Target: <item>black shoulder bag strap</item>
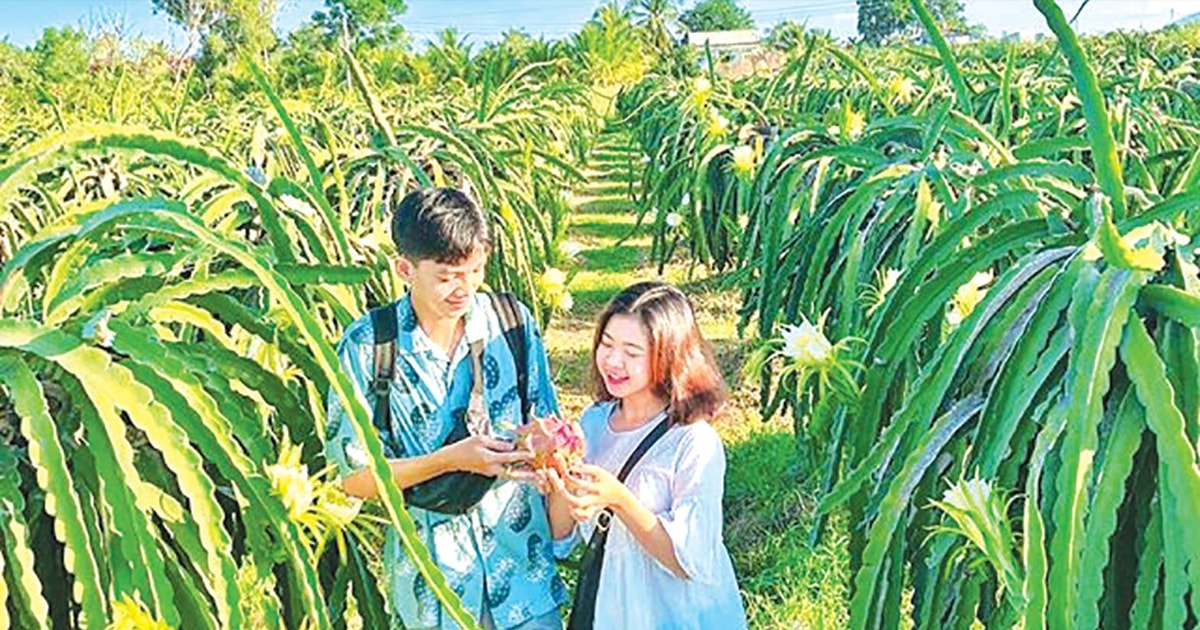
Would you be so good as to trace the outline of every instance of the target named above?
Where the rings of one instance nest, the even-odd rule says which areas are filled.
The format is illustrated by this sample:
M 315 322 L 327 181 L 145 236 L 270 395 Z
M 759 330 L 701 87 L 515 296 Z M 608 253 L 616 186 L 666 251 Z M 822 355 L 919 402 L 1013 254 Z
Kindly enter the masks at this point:
M 392 303 L 371 310 L 370 314 L 374 336 L 374 376 L 371 387 L 374 398 L 373 423 L 380 432 L 388 430 L 390 423 L 390 389 L 395 369 L 397 326 L 396 304 Z
M 522 423 L 527 422 L 532 413 L 528 387 L 528 352 L 525 340 L 525 324 L 518 309 L 516 297 L 509 293 L 494 293 L 489 296 L 498 315 L 502 331 L 508 346 L 513 355 L 516 369 L 516 378 L 519 398 L 521 403 L 520 412 Z
M 610 522 L 613 517 L 611 510 L 606 507 L 597 517 L 597 526 L 584 552 L 574 601 L 566 630 L 592 630 L 593 626 L 597 594 Z M 668 429 L 669 419 L 665 417 L 649 434 L 644 437 L 626 461 L 617 476 L 617 480 L 623 483 L 627 476 L 649 448 L 654 445 Z

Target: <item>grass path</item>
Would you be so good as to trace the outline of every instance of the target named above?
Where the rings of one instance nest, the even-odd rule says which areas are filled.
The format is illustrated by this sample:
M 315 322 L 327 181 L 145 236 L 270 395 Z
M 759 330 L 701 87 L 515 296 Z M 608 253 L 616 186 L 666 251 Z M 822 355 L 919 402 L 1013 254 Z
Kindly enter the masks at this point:
M 743 384 L 740 373 L 746 346 L 736 335 L 737 291 L 720 288 L 716 279 L 689 280 L 686 264 L 676 263 L 667 266 L 662 279 L 682 286 L 694 302 L 701 328 L 713 347 L 730 387 L 732 403 L 728 414 L 717 426 L 726 446 L 725 540 L 733 558 L 752 628 L 842 628 L 846 622 L 846 571 L 845 542 L 838 526 L 816 550 L 808 546 L 809 525 L 814 507 L 813 483 L 799 481 L 793 468 L 794 443 L 787 420 L 762 421 L 757 408 L 756 387 Z M 650 235 L 644 230 L 635 234 L 636 212 L 628 193 L 630 171 L 641 165 L 620 133 L 608 132 L 601 137 L 589 160 L 588 185 L 575 191 L 568 239 L 580 245 L 578 264 L 569 286 L 576 300 L 572 312 L 556 316 L 545 336 L 564 413 L 575 418 L 591 401 L 587 381 L 594 319 L 609 297 L 631 283 L 657 277 L 657 268 L 649 261 Z

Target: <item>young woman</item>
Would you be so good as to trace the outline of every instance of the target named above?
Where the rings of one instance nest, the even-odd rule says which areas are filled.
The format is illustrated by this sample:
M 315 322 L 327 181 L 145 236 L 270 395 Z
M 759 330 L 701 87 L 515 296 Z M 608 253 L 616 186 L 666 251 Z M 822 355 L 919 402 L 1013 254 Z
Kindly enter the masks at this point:
M 725 465 L 723 445 L 709 422 L 724 408 L 725 386 L 699 331 L 688 299 L 675 286 L 649 281 L 629 287 L 614 298 L 600 315 L 593 344 L 594 405 L 585 411 L 580 420 L 586 441 L 585 464 L 565 480 L 549 472 L 542 482 L 549 491 L 548 511 L 558 553 L 567 552 L 580 535 L 593 546 L 602 534 L 607 535 L 594 595 L 594 609 L 584 591 L 577 594 L 570 628 L 677 629 L 746 628 L 746 620 L 730 558 L 722 540 L 722 501 Z M 622 482 L 616 476 L 644 440 L 649 445 Z

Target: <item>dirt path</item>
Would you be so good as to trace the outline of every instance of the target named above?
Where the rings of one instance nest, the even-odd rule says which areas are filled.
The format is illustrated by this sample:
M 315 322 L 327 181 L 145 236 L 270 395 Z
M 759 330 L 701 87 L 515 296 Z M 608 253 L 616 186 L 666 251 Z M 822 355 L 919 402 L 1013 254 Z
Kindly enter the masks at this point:
M 725 542 L 733 558 L 752 628 L 836 628 L 845 626 L 845 543 L 836 535 L 814 550 L 807 543 L 814 504 L 813 485 L 798 479 L 793 469 L 794 443 L 787 418 L 762 423 L 757 401 L 757 387 L 743 382 L 740 371 L 749 345 L 736 336 L 739 296 L 735 288 L 721 288 L 719 278 L 689 278 L 685 260 L 668 265 L 662 278 L 681 286 L 693 300 L 702 330 L 712 345 L 731 389 L 731 405 L 717 428 L 726 446 Z M 658 277 L 656 265 L 649 259 L 651 239 L 647 230 L 634 233 L 637 209 L 631 199 L 630 180 L 642 161 L 622 134 L 609 132 L 600 137 L 585 173 L 589 181 L 574 191 L 571 202 L 574 209 L 568 229 L 569 241 L 580 251 L 568 286 L 575 299 L 571 312 L 557 315 L 545 335 L 563 413 L 575 418 L 591 401 L 588 376 L 594 319 L 608 299 L 630 283 Z

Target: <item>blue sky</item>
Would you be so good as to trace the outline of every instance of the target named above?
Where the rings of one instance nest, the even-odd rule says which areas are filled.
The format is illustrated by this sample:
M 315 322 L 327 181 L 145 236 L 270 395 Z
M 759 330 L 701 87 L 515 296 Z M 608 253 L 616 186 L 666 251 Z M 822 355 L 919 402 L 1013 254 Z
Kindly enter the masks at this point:
M 409 9 L 400 20 L 419 44 L 444 27 L 456 26 L 460 33 L 470 33 L 474 42 L 487 41 L 509 28 L 518 27 L 531 34 L 558 37 L 577 30 L 602 2 L 595 0 L 408 0 Z M 92 30 L 121 19 L 131 33 L 181 46 L 183 35 L 162 16 L 153 15 L 151 0 L 0 0 L 0 37 L 20 46 L 32 45 L 46 26 L 76 25 Z M 1100 32 L 1119 27 L 1153 29 L 1190 14 L 1200 13 L 1200 0 L 1091 0 L 1077 23 L 1078 31 Z M 750 10 L 760 28 L 788 18 L 845 36 L 854 34 L 856 0 L 740 0 L 740 4 Z M 1046 32 L 1044 22 L 1029 0 L 964 0 L 968 21 L 985 25 L 991 34 Z M 311 16 L 322 4 L 321 0 L 281 0 L 276 28 L 286 32 Z M 1071 16 L 1083 0 L 1059 0 L 1064 12 Z

